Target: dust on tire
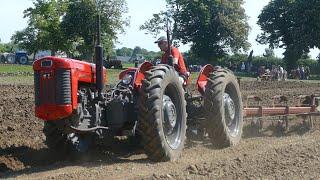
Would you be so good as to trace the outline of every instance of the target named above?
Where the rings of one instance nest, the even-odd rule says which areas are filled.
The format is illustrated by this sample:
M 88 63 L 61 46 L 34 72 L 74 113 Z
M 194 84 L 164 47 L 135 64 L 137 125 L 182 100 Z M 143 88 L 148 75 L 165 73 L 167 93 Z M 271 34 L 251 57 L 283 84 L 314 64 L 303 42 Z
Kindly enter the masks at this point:
M 242 110 L 243 112 L 242 100 L 239 85 L 236 78 L 231 71 L 222 68 L 218 68 L 212 73 L 208 79 L 208 84 L 207 82 L 204 98 L 204 107 L 205 107 L 208 126 L 208 133 L 212 142 L 214 146 L 219 147 L 224 147 L 233 146 L 239 143 L 242 133 L 243 121 L 243 117 Z M 233 108 L 233 113 L 231 112 Z M 230 101 L 230 103 L 225 103 L 228 102 Z
M 138 128 L 141 132 L 142 138 L 142 142 L 145 152 L 152 161 L 173 161 L 179 158 L 183 149 L 186 136 L 186 120 L 187 116 L 186 109 L 186 105 L 183 88 L 175 71 L 172 67 L 165 65 L 159 65 L 154 67 L 149 71 L 146 72 L 146 76 L 142 86 L 139 101 L 139 121 Z M 166 125 L 164 121 L 164 109 L 163 104 L 167 105 L 166 102 L 170 102 L 171 99 L 177 114 L 175 126 L 172 129 L 177 131 L 176 137 L 177 141 L 171 141 L 171 136 L 166 136 L 167 132 L 163 129 Z

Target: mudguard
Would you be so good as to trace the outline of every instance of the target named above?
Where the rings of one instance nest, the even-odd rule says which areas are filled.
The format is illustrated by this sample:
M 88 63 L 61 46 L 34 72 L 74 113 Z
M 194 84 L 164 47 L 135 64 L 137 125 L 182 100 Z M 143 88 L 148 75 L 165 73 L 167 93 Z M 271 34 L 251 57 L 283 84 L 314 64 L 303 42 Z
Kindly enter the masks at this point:
M 198 91 L 199 91 L 201 95 L 204 95 L 205 89 L 207 82 L 207 80 L 211 72 L 212 73 L 214 69 L 214 67 L 210 64 L 205 65 L 202 69 L 201 69 L 199 74 L 198 77 L 196 84 L 197 84 Z
M 149 62 L 145 62 L 138 68 L 129 68 L 123 71 L 119 74 L 119 79 L 122 79 L 126 74 L 130 73 L 134 74 L 133 86 L 136 90 L 137 89 L 141 88 L 142 84 L 142 80 L 145 79 L 145 72 L 151 69 L 153 65 L 153 64 Z

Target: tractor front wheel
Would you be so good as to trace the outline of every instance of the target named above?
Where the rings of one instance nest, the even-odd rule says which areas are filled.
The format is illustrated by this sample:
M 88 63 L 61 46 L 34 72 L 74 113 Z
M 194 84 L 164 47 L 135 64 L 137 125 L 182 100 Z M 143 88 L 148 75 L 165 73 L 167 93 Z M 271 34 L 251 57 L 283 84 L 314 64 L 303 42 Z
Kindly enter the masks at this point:
M 28 64 L 28 57 L 26 56 L 21 56 L 19 59 L 19 64 L 26 65 Z
M 63 130 L 64 126 L 63 125 L 56 122 L 50 122 L 46 121 L 44 124 L 43 133 L 45 134 L 46 138 L 45 143 L 50 150 L 60 153 L 69 154 L 69 153 L 73 153 L 74 155 L 79 154 L 86 153 L 88 150 L 92 142 L 92 135 L 88 134 L 85 134 L 67 133 Z
M 231 71 L 225 69 L 219 68 L 214 71 L 210 76 L 207 83 L 204 96 L 204 108 L 206 112 L 207 121 L 208 125 L 208 133 L 212 142 L 214 146 L 221 147 L 226 147 L 233 146 L 239 143 L 242 134 L 243 120 L 242 100 L 239 85 L 236 78 Z
M 64 134 L 62 129 L 59 127 L 57 123 L 48 121 L 45 121 L 44 124 L 43 132 L 46 138 L 45 143 L 50 150 L 61 152 L 65 152 L 67 149 L 67 135 Z
M 5 63 L 6 61 L 6 60 L 5 56 L 0 54 L 0 63 Z
M 8 54 L 6 57 L 6 62 L 10 64 L 15 64 L 16 62 L 15 55 L 13 54 Z
M 179 158 L 183 149 L 186 136 L 186 127 L 187 129 L 186 121 L 187 117 L 186 108 L 186 104 L 184 96 L 184 91 L 178 75 L 172 67 L 165 65 L 159 65 L 153 67 L 151 70 L 146 72 L 141 91 L 139 102 L 139 115 L 138 130 L 140 131 L 142 138 L 142 142 L 145 152 L 152 161 L 173 161 Z

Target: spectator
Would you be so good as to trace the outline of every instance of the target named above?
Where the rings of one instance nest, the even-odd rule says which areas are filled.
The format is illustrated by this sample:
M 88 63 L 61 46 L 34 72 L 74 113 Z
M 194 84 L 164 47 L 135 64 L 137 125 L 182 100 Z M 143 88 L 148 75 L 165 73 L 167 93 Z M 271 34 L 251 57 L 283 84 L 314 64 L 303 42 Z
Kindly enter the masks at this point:
M 299 79 L 301 79 L 301 73 L 300 68 L 299 66 L 296 70 L 298 80 Z
M 308 80 L 310 76 L 310 70 L 309 66 L 306 66 L 305 69 L 305 78 Z
M 242 62 L 241 67 L 241 72 L 244 72 L 246 67 L 244 62 Z
M 265 72 L 265 67 L 264 66 L 260 66 L 258 69 L 258 75 L 261 79 L 262 76 Z
M 301 80 L 305 79 L 305 72 L 304 67 L 302 64 L 299 68 L 300 72 L 300 79 L 303 79 Z

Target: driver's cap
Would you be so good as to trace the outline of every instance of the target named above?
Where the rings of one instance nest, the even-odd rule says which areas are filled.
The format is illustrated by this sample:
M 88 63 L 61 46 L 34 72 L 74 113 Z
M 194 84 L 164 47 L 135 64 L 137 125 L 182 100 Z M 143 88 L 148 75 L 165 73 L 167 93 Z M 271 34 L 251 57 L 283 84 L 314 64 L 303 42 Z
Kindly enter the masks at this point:
M 159 37 L 159 39 L 153 43 L 158 43 L 163 41 L 167 41 L 167 38 L 164 36 L 160 36 L 162 37 Z

